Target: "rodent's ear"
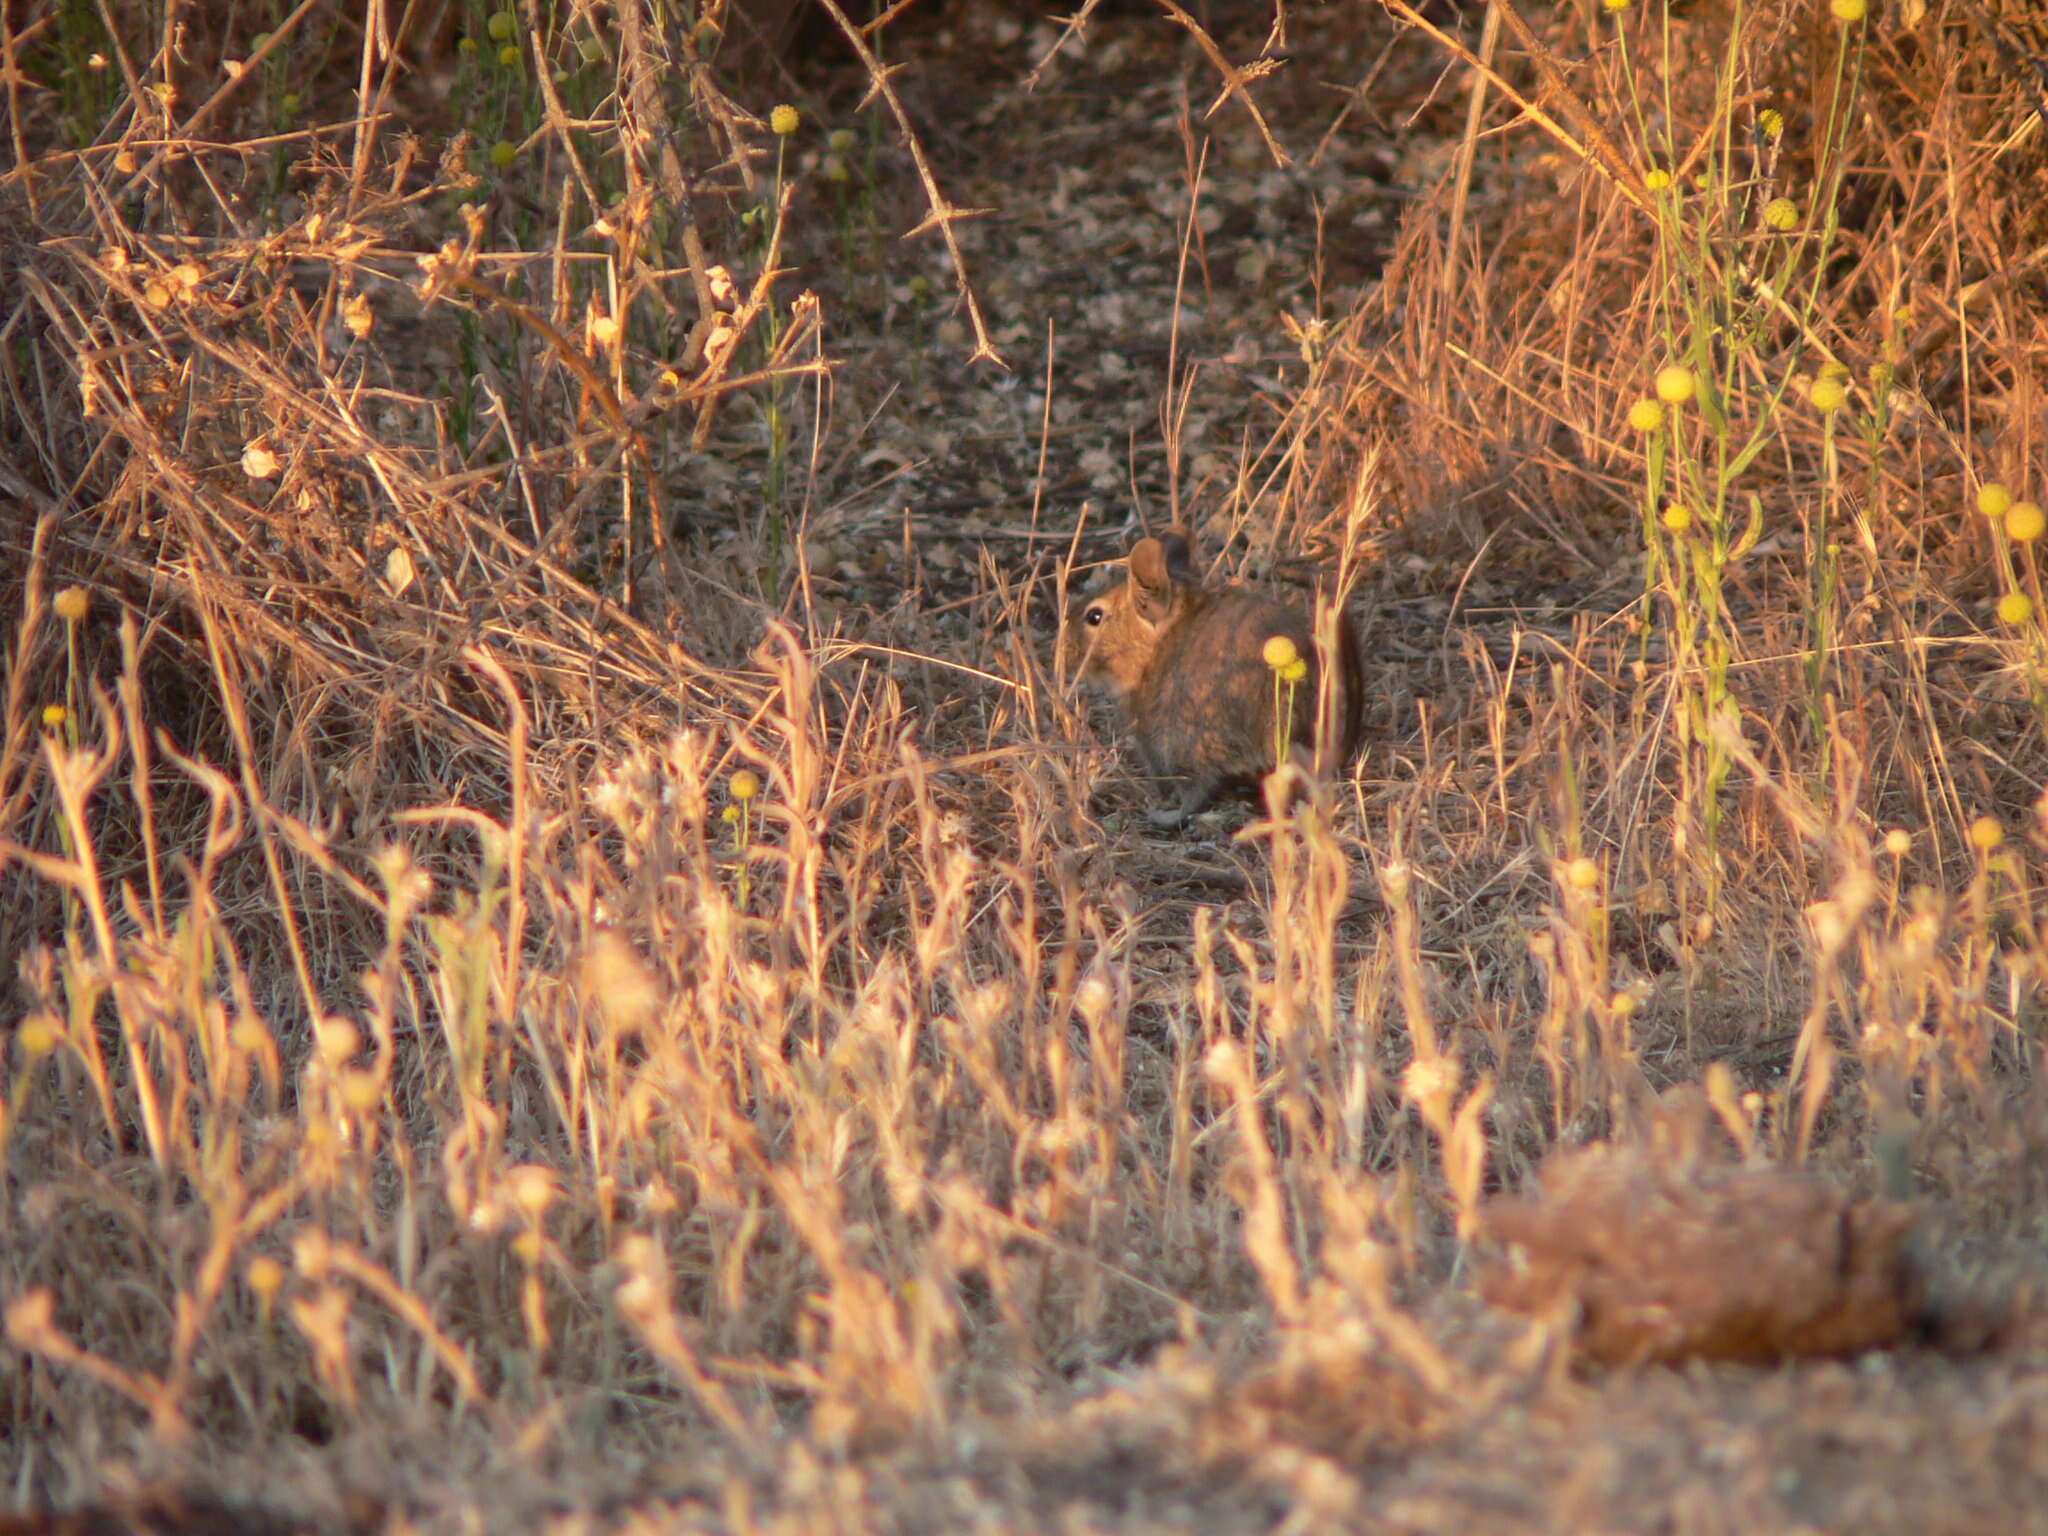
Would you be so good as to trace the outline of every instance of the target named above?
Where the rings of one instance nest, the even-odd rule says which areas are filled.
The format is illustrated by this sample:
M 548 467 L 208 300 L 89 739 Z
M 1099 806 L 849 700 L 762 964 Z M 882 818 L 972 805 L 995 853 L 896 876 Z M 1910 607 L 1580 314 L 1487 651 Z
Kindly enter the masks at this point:
M 1155 622 L 1163 616 L 1170 602 L 1174 582 L 1172 553 L 1158 538 L 1146 537 L 1132 547 L 1127 561 L 1137 612 L 1146 620 Z
M 1170 530 L 1157 540 L 1163 550 L 1167 574 L 1174 580 L 1189 584 L 1194 583 L 1190 544 L 1186 537 L 1178 531 Z
M 1133 545 L 1127 557 L 1127 565 L 1132 578 L 1140 584 L 1148 587 L 1161 585 L 1169 581 L 1166 556 L 1160 539 L 1147 537 Z

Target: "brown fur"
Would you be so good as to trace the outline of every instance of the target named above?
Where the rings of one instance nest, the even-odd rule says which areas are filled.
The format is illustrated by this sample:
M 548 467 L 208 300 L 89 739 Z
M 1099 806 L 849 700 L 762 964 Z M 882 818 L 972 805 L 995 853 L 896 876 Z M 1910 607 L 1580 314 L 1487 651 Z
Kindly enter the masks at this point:
M 1153 814 L 1162 824 L 1174 824 L 1203 807 L 1223 786 L 1251 784 L 1274 766 L 1275 686 L 1262 652 L 1269 637 L 1286 636 L 1310 665 L 1309 677 L 1294 687 L 1289 739 L 1299 747 L 1314 744 L 1313 765 L 1321 773 L 1340 767 L 1355 754 L 1362 710 L 1354 634 L 1348 618 L 1340 615 L 1336 686 L 1329 691 L 1327 729 L 1316 728 L 1320 688 L 1312 620 L 1307 610 L 1240 587 L 1204 588 L 1194 578 L 1186 539 L 1171 533 L 1138 541 L 1128 554 L 1126 581 L 1082 604 L 1062 633 L 1062 661 L 1070 676 L 1119 700 L 1150 772 L 1189 780 L 1176 811 Z

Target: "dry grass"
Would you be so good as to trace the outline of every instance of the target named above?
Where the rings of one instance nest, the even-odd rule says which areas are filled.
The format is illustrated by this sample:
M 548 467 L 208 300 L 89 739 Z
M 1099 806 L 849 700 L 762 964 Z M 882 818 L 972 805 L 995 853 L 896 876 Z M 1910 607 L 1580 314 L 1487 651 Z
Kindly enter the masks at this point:
M 298 10 L 249 68 L 254 28 L 162 41 L 162 8 L 48 6 L 10 14 L 0 544 L 7 556 L 0 809 L 0 953 L 17 957 L 0 1150 L 6 1483 L 21 1507 L 184 1489 L 262 1503 L 321 1528 L 1048 1529 L 1844 1528 L 1877 1519 L 1840 1446 L 1876 1464 L 1898 1528 L 1969 1529 L 2039 1506 L 2041 1353 L 2026 1311 L 1993 1357 L 1572 1379 L 1555 1353 L 1469 1293 L 1483 1199 L 1586 1141 L 1656 1142 L 1666 1089 L 1696 1084 L 1729 1155 L 1920 1193 L 1935 1281 L 1965 1291 L 2016 1268 L 2048 1212 L 2039 1173 L 2048 636 L 2028 525 L 1972 510 L 1988 481 L 2038 498 L 2047 306 L 2039 85 L 2013 59 L 2048 42 L 2024 6 L 1957 5 L 1851 23 L 1700 7 L 1510 13 L 1496 43 L 1404 35 L 1386 89 L 1478 48 L 1496 83 L 1426 109 L 1447 148 L 1376 289 L 1283 337 L 1288 393 L 1222 485 L 1183 509 L 1225 564 L 1268 574 L 1316 556 L 1360 582 L 1380 711 L 1365 768 L 1219 846 L 1143 837 L 1127 787 L 1051 675 L 1068 511 L 1033 505 L 1025 551 L 990 538 L 927 603 L 907 513 L 867 572 L 916 571 L 901 602 L 862 615 L 817 570 L 831 466 L 854 463 L 885 384 L 834 366 L 831 328 L 780 268 L 832 238 L 799 226 L 779 143 L 672 10 L 627 3 L 600 29 L 583 7 L 420 27 L 394 48 L 335 7 Z M 957 213 L 894 94 L 883 137 L 934 240 L 955 241 Z M 1700 388 L 1653 434 L 1626 421 L 1671 362 Z M 1203 33 L 1206 86 L 1266 89 Z M 1210 126 L 1263 143 L 1272 124 L 1237 103 Z M 894 364 L 929 340 L 889 300 Z M 963 286 L 960 351 L 994 345 Z

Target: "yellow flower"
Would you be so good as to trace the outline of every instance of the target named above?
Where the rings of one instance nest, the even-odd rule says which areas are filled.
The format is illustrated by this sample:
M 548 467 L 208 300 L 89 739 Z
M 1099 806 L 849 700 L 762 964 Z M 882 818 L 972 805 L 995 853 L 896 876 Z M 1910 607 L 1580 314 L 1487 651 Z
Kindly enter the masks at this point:
M 1299 658 L 1299 651 L 1292 639 L 1284 635 L 1273 635 L 1265 641 L 1262 651 L 1262 658 L 1267 666 L 1277 672 L 1289 667 Z
M 1837 379 L 1824 377 L 1816 381 L 1810 389 L 1808 399 L 1813 406 L 1824 413 L 1831 413 L 1840 409 L 1846 403 L 1847 391 L 1842 382 Z
M 493 14 L 488 18 L 486 30 L 492 40 L 501 43 L 509 41 L 513 36 L 517 26 L 516 16 L 507 9 Z
M 1691 510 L 1683 504 L 1673 503 L 1666 506 L 1661 515 L 1662 525 L 1674 535 L 1682 535 L 1688 531 L 1693 521 Z
M 750 801 L 760 793 L 761 781 L 758 774 L 748 769 L 740 769 L 733 774 L 730 784 L 730 791 L 735 799 L 743 802 Z
M 1297 657 L 1279 672 L 1282 681 L 1289 684 L 1298 684 L 1306 680 L 1308 673 L 1308 665 L 1305 659 Z
M 1633 0 L 1603 0 L 1606 9 L 1617 14 L 1626 10 Z
M 82 586 L 67 586 L 58 592 L 52 602 L 58 617 L 68 624 L 75 624 L 83 621 L 87 615 L 90 603 L 89 594 Z
M 2031 502 L 2016 502 L 2007 511 L 2004 521 L 2005 529 L 2009 537 L 2019 543 L 2028 543 L 2039 538 L 2048 527 L 2048 518 L 2038 504 Z
M 508 44 L 501 49 L 498 55 L 499 64 L 506 69 L 517 69 L 521 63 L 522 57 L 520 49 L 515 45 Z
M 774 106 L 770 116 L 770 126 L 773 133 L 779 137 L 786 137 L 795 133 L 800 125 L 800 113 L 793 105 L 784 103 Z
M 1631 407 L 1628 414 L 1628 423 L 1634 430 L 1644 433 L 1654 432 L 1663 426 L 1665 419 L 1665 408 L 1656 400 L 1646 398 L 1637 400 Z
M 2034 604 L 2027 594 L 2015 590 L 2002 595 L 1997 605 L 1998 616 L 2005 623 L 2016 626 L 2026 623 L 2033 616 Z
M 52 703 L 44 707 L 41 713 L 42 722 L 46 726 L 54 728 L 62 725 L 68 716 L 66 706 L 60 703 Z
M 16 1036 L 27 1056 L 32 1060 L 43 1056 L 56 1047 L 63 1037 L 63 1029 L 58 1020 L 48 1012 L 37 1012 L 22 1022 L 16 1032 Z
M 1984 484 L 1978 493 L 1976 503 L 1980 512 L 1989 518 L 2002 518 L 2013 504 L 2014 499 L 2009 489 L 2003 483 L 1992 482 Z
M 1785 125 L 1782 113 L 1773 108 L 1765 108 L 1757 114 L 1757 124 L 1768 139 L 1775 141 L 1782 136 Z
M 1910 851 L 1912 841 L 1910 833 L 1903 829 L 1895 827 L 1887 831 L 1884 838 L 1884 844 L 1886 851 L 1896 858 L 1902 858 Z
M 1692 399 L 1696 391 L 1696 379 L 1691 369 L 1678 365 L 1669 365 L 1659 371 L 1656 377 L 1655 386 L 1657 397 L 1667 405 L 1682 404 Z
M 1775 231 L 1788 232 L 1796 228 L 1799 222 L 1799 209 L 1791 199 L 1781 197 L 1770 201 L 1766 206 L 1763 217 L 1766 226 Z
M 1654 168 L 1645 175 L 1645 186 L 1653 192 L 1661 192 L 1671 185 L 1671 174 L 1663 168 Z
M 1982 815 L 1972 821 L 1969 830 L 1969 840 L 1973 847 L 1987 853 L 1996 849 L 2003 843 L 2005 834 L 1997 818 L 1990 815 Z
M 510 167 L 516 159 L 518 151 L 517 146 L 509 139 L 502 139 L 494 143 L 489 153 L 492 163 L 501 170 Z
M 1842 23 L 1849 24 L 1862 20 L 1866 12 L 1866 0 L 1831 0 L 1830 9 L 1834 17 Z
M 1564 871 L 1566 882 L 1575 889 L 1582 891 L 1592 891 L 1599 883 L 1599 869 L 1597 863 L 1590 858 L 1582 856 L 1568 861 Z
M 284 1268 L 279 1261 L 268 1255 L 259 1254 L 249 1261 L 245 1273 L 248 1284 L 258 1296 L 267 1300 L 278 1292 L 287 1277 Z

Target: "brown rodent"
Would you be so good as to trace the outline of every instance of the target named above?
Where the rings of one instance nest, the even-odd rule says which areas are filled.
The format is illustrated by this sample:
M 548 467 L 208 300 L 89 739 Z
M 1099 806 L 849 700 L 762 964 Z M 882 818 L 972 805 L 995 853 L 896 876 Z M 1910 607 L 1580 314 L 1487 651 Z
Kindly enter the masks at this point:
M 1188 780 L 1175 809 L 1150 813 L 1155 824 L 1174 827 L 1202 808 L 1225 786 L 1253 784 L 1275 766 L 1276 675 L 1263 656 L 1269 638 L 1284 636 L 1308 664 L 1308 676 L 1294 685 L 1289 739 L 1297 751 L 1314 743 L 1313 766 L 1323 772 L 1348 762 L 1357 745 L 1362 709 L 1354 633 L 1347 616 L 1339 614 L 1336 686 L 1329 690 L 1327 728 L 1316 729 L 1321 693 L 1313 625 L 1308 611 L 1240 587 L 1204 588 L 1195 577 L 1186 538 L 1171 533 L 1138 541 L 1127 554 L 1125 581 L 1079 606 L 1062 631 L 1061 660 L 1068 677 L 1118 699 L 1150 772 Z

